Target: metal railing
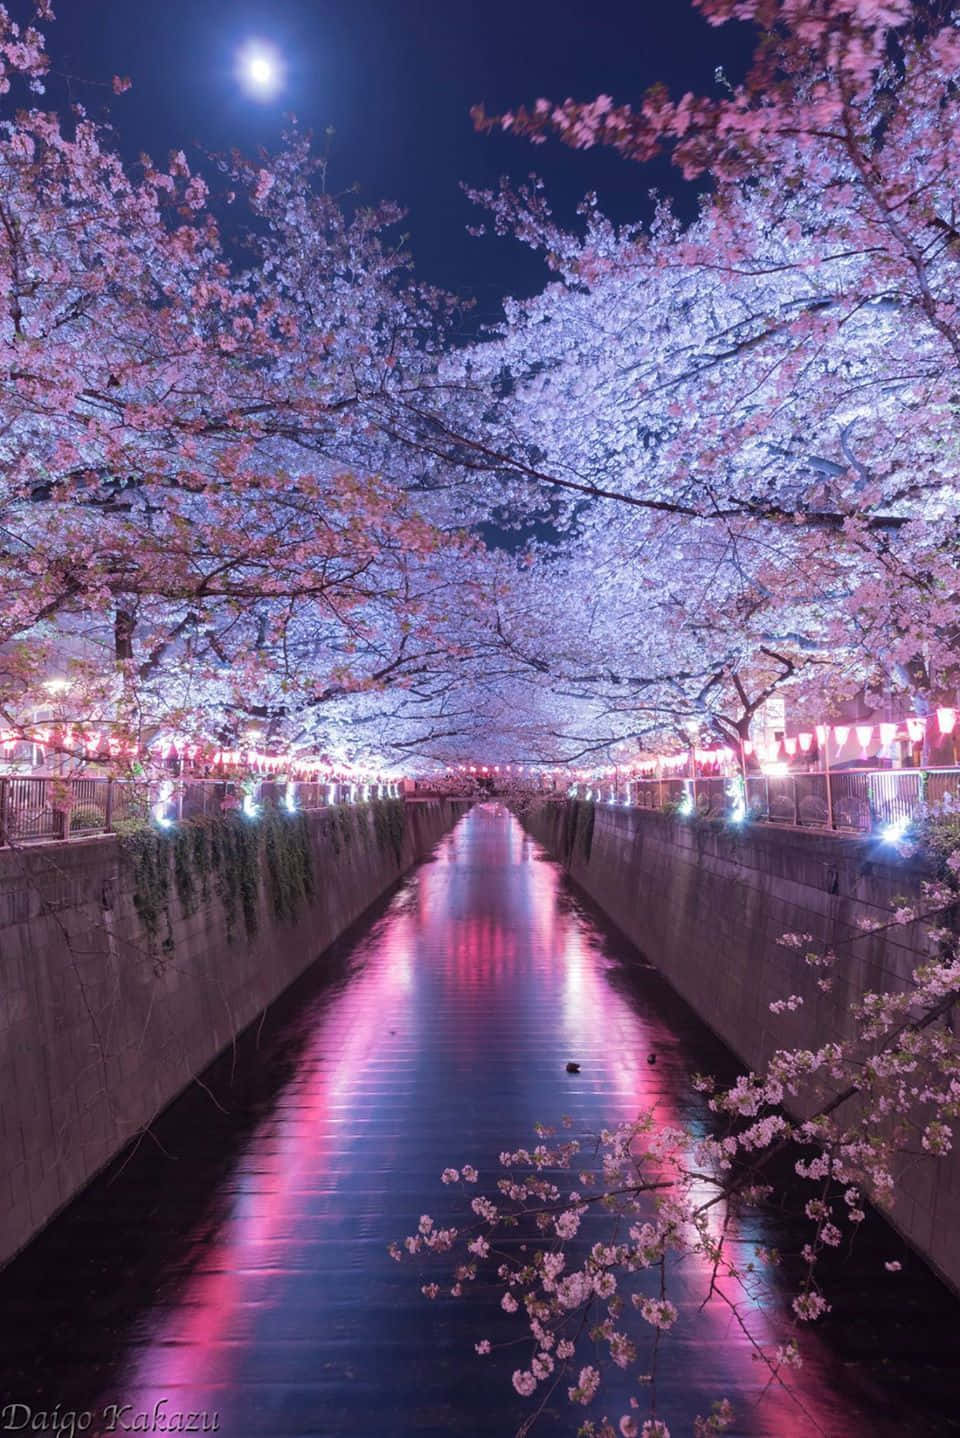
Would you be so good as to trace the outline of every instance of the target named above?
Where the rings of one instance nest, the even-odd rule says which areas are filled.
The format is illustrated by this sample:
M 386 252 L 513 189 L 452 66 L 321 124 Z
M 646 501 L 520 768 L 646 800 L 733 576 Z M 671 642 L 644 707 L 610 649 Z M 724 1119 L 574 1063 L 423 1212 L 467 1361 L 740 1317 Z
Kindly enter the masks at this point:
M 73 777 L 0 775 L 0 846 L 34 842 L 50 842 L 112 832 L 125 822 L 154 820 L 170 823 L 217 815 L 249 805 L 310 811 L 341 803 L 397 797 L 397 785 L 388 783 L 363 786 L 342 782 L 293 781 L 289 783 L 261 780 L 250 790 L 233 781 L 179 779 L 152 781 L 129 781 L 92 777 Z
M 748 775 L 741 791 L 739 777 L 640 778 L 611 790 L 609 784 L 598 791 L 585 783 L 574 786 L 579 797 L 593 797 L 599 802 L 619 803 L 646 809 L 677 809 L 706 817 L 733 818 L 741 809 L 736 796 L 742 791 L 745 816 L 756 821 L 807 828 L 863 833 L 906 823 L 952 799 L 960 810 L 960 767 L 925 770 L 840 770 L 773 775 Z

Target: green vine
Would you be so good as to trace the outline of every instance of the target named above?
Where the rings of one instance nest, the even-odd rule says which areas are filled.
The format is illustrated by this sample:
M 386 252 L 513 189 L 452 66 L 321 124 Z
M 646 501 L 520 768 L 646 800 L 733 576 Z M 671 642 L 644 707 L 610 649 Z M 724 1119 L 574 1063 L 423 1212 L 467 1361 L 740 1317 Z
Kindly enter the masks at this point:
M 184 825 L 174 832 L 172 844 L 174 883 L 182 911 L 186 915 L 192 914 L 197 908 L 196 888 L 193 866 L 193 845 L 190 825 Z
M 561 852 L 567 865 L 573 861 L 574 851 L 578 850 L 584 862 L 588 863 L 591 855 L 596 812 L 595 804 L 588 800 L 572 799 L 564 807 L 560 839 Z
M 281 919 L 294 920 L 303 901 L 310 898 L 314 892 L 310 835 L 307 818 L 303 813 L 287 817 L 273 810 L 264 818 L 262 825 L 267 871 L 274 914 Z
M 334 805 L 322 812 L 321 836 L 326 840 L 336 856 L 351 846 L 357 834 L 356 826 L 358 809 L 362 806 L 350 805 Z
M 402 860 L 403 846 L 406 833 L 406 805 L 402 799 L 389 799 L 379 802 L 373 806 L 375 833 L 379 849 L 385 853 L 392 851 L 398 863 Z
M 174 946 L 170 900 L 175 891 L 182 915 L 191 915 L 216 892 L 223 906 L 229 936 L 235 934 L 241 923 L 249 938 L 258 930 L 260 888 L 263 883 L 275 917 L 292 921 L 314 891 L 310 826 L 306 815 L 269 810 L 257 822 L 237 813 L 189 820 L 168 831 L 137 823 L 118 826 L 122 849 L 134 872 L 134 904 L 149 940 L 155 944 L 163 931 L 162 950 L 170 954 Z M 341 836 L 352 833 L 352 826 L 340 816 L 333 816 L 332 829 Z
M 132 824 L 118 829 L 124 852 L 134 868 L 134 905 L 149 939 L 154 943 L 158 939 L 162 920 L 166 919 L 166 933 L 162 946 L 165 952 L 172 952 L 174 946 L 169 909 L 170 879 L 170 842 L 166 834 L 152 827 Z

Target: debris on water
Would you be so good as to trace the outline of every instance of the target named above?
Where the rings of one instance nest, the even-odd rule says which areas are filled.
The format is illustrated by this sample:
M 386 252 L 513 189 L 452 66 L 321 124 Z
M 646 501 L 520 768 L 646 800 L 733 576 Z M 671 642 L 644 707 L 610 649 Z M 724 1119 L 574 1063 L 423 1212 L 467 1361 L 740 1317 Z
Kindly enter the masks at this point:
M 577 1073 L 580 1071 L 580 1067 L 579 1063 L 572 1061 L 568 1061 L 566 1065 L 566 1071 L 569 1073 Z
M 647 1060 L 648 1064 L 652 1065 L 656 1063 L 657 1059 L 655 1053 L 649 1053 Z

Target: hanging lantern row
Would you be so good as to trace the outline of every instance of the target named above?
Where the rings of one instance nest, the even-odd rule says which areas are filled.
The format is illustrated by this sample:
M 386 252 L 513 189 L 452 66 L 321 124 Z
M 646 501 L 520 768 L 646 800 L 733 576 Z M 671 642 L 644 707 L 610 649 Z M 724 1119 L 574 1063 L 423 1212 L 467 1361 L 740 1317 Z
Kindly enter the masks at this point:
M 198 760 L 217 769 L 239 768 L 265 776 L 288 771 L 298 777 L 361 783 L 382 782 L 382 773 L 333 765 L 325 757 L 276 755 L 254 749 L 208 750 L 199 743 L 168 739 L 142 747 L 97 730 L 82 730 L 72 724 L 60 729 L 43 726 L 24 733 L 0 729 L 0 749 L 8 760 L 16 745 L 22 742 L 34 744 L 45 757 L 45 751 L 81 756 L 91 761 L 104 760 L 111 761 L 145 759 L 160 763 L 172 761 L 195 764 Z
M 199 743 L 168 739 L 142 749 L 113 735 L 67 725 L 60 731 L 45 725 L 26 734 L 0 730 L 0 748 L 7 759 L 18 742 L 29 742 L 44 750 L 82 754 L 89 760 L 147 757 L 161 762 L 178 761 L 192 764 L 200 760 L 218 769 L 241 768 L 264 775 L 287 771 L 299 777 L 330 781 L 380 782 L 382 774 L 333 765 L 326 757 L 277 755 L 250 748 L 207 750 Z M 743 753 L 766 763 L 810 753 L 815 739 L 822 750 L 831 734 L 838 749 L 843 749 L 853 732 L 863 753 L 872 744 L 875 732 L 884 748 L 896 738 L 901 724 L 887 721 L 876 724 L 817 724 L 811 730 L 767 741 L 743 740 Z M 493 775 L 560 775 L 581 780 L 615 777 L 622 769 L 572 771 L 569 766 L 460 764 L 447 768 L 448 774 Z M 687 766 L 692 753 L 697 764 L 733 762 L 737 752 L 727 744 L 710 749 L 698 748 L 640 759 L 625 767 L 632 774 L 640 775 Z M 939 735 L 951 735 L 956 729 L 957 709 L 943 705 L 935 710 Z M 929 719 L 923 716 L 908 716 L 904 721 L 908 737 L 914 744 L 923 741 Z
M 903 723 L 911 743 L 923 742 L 929 720 L 923 716 L 910 716 L 899 722 L 886 721 L 875 724 L 818 724 L 811 730 L 767 741 L 744 740 L 742 745 L 744 756 L 754 756 L 763 763 L 775 762 L 782 757 L 791 758 L 810 753 L 815 739 L 819 748 L 824 750 L 831 735 L 838 750 L 842 750 L 854 733 L 861 750 L 865 753 L 877 736 L 883 748 L 895 741 Z M 689 763 L 691 751 L 697 763 L 733 761 L 736 752 L 727 745 L 712 749 L 695 748 L 670 755 L 658 756 L 642 760 L 631 766 L 634 773 L 647 774 L 661 768 L 684 767 Z M 957 710 L 953 707 L 943 706 L 936 709 L 937 730 L 940 736 L 952 734 L 956 728 Z M 611 777 L 617 772 L 611 769 L 605 772 Z
M 764 764 L 811 753 L 815 739 L 819 749 L 824 750 L 831 735 L 838 750 L 842 750 L 853 733 L 864 754 L 877 736 L 882 747 L 886 747 L 896 739 L 903 725 L 911 742 L 923 742 L 929 720 L 923 716 L 910 716 L 900 722 L 817 724 L 810 730 L 768 741 L 744 740 L 742 746 L 744 756 L 754 756 Z M 737 759 L 737 751 L 728 745 L 708 748 L 695 747 L 670 754 L 644 757 L 624 766 L 591 770 L 550 770 L 552 774 L 565 773 L 567 777 L 581 781 L 613 780 L 619 775 L 641 776 L 688 767 L 692 755 L 699 764 L 730 763 Z M 940 736 L 952 735 L 957 726 L 957 709 L 942 705 L 936 709 L 937 730 Z
M 0 747 L 8 756 L 18 743 L 25 742 L 34 745 L 43 751 L 49 748 L 56 752 L 82 753 L 89 758 L 104 756 L 115 759 L 122 755 L 136 756 L 140 752 L 136 744 L 126 743 L 113 735 L 106 735 L 99 731 L 79 731 L 71 724 L 60 730 L 55 730 L 47 726 L 36 728 L 27 733 L 11 731 L 0 731 Z
M 448 775 L 462 774 L 479 775 L 508 774 L 518 776 L 522 775 L 541 774 L 549 771 L 543 766 L 505 764 L 501 765 L 488 765 L 459 763 L 448 767 L 445 771 Z

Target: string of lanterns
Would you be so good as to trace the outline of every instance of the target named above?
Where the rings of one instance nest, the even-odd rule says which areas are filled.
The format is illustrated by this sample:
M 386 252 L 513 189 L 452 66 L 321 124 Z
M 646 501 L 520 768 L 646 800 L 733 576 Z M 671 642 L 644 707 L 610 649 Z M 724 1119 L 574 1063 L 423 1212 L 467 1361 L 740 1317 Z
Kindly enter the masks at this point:
M 203 764 L 219 770 L 240 769 L 265 776 L 282 772 L 305 778 L 330 779 L 341 776 L 369 782 L 381 774 L 333 763 L 327 756 L 271 754 L 253 747 L 211 750 L 197 742 L 168 738 L 143 747 L 120 739 L 115 735 L 66 723 L 62 728 L 45 725 L 26 731 L 0 730 L 0 750 L 8 761 L 17 743 L 26 742 L 44 750 L 111 762 L 145 759 L 160 763 Z M 815 742 L 824 751 L 831 736 L 838 751 L 844 749 L 853 733 L 864 755 L 876 737 L 883 748 L 889 746 L 901 733 L 913 743 L 923 742 L 930 718 L 913 714 L 898 722 L 815 724 L 811 729 L 774 739 L 743 740 L 742 753 L 764 765 L 810 753 Z M 740 756 L 729 744 L 707 748 L 696 746 L 672 754 L 654 755 L 632 760 L 620 768 L 642 774 L 686 767 L 692 758 L 702 765 L 732 763 Z M 597 773 L 617 773 L 615 769 L 572 771 L 569 766 L 508 764 L 490 765 L 460 763 L 448 766 L 446 773 L 476 776 L 528 776 L 576 772 L 581 779 Z M 941 738 L 956 732 L 957 708 L 942 705 L 935 710 L 936 727 Z
M 744 757 L 755 757 L 760 764 L 769 764 L 811 753 L 815 739 L 819 750 L 825 751 L 831 736 L 838 752 L 844 749 L 853 733 L 864 756 L 877 738 L 881 747 L 886 748 L 902 735 L 913 743 L 921 743 L 926 736 L 929 717 L 912 715 L 898 722 L 817 724 L 811 729 L 766 740 L 743 740 L 742 749 Z M 682 768 L 690 764 L 691 755 L 697 764 L 731 763 L 739 757 L 737 751 L 728 744 L 711 748 L 692 747 L 672 754 L 651 756 L 635 760 L 622 767 L 641 773 L 651 773 L 659 769 Z M 944 737 L 953 734 L 957 724 L 957 709 L 941 705 L 935 712 L 938 735 Z M 617 770 L 607 769 L 601 772 L 613 775 Z
M 45 725 L 17 731 L 0 729 L 0 751 L 8 762 L 17 744 L 27 743 L 39 749 L 42 757 L 48 751 L 96 762 L 148 761 L 158 764 L 178 763 L 191 767 L 201 765 L 220 770 L 239 769 L 264 777 L 281 772 L 304 778 L 325 779 L 344 778 L 364 782 L 380 781 L 382 773 L 331 762 L 328 756 L 271 754 L 254 748 L 209 749 L 197 742 L 169 738 L 141 746 L 100 730 L 88 730 L 72 724 L 61 727 Z
M 930 717 L 911 715 L 897 722 L 857 723 L 815 724 L 811 729 L 767 740 L 744 740 L 742 746 L 744 758 L 754 757 L 762 765 L 810 754 L 816 741 L 819 751 L 825 751 L 831 736 L 838 752 L 845 747 L 853 734 L 864 755 L 876 738 L 884 749 L 901 736 L 915 743 L 923 742 Z M 448 769 L 448 773 L 459 772 L 474 775 L 527 774 L 564 775 L 581 779 L 603 775 L 613 777 L 618 771 L 643 774 L 688 767 L 692 757 L 696 763 L 706 765 L 739 762 L 739 751 L 727 744 L 710 747 L 696 746 L 669 754 L 657 754 L 630 760 L 616 768 L 605 766 L 592 769 L 575 769 L 562 765 L 496 765 L 460 764 Z M 942 738 L 955 732 L 957 724 L 957 709 L 942 705 L 934 711 L 938 733 Z

